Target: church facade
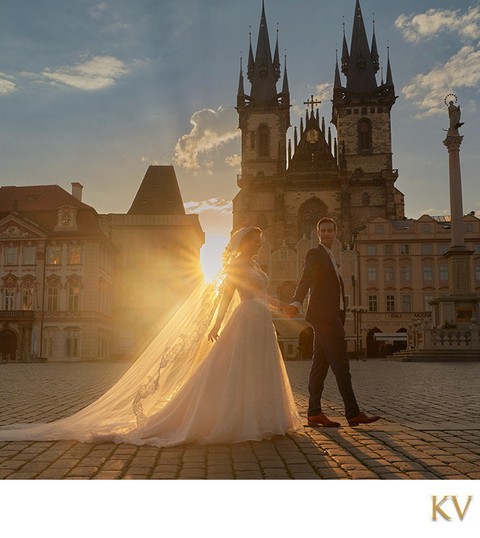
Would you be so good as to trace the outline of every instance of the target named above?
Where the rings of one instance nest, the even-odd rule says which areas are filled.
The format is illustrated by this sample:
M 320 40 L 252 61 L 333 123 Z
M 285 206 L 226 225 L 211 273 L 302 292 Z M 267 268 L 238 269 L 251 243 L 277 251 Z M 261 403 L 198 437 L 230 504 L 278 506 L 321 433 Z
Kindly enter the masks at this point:
M 239 190 L 233 201 L 233 231 L 245 226 L 258 226 L 264 231 L 264 243 L 258 259 L 271 280 L 270 293 L 284 301 L 290 300 L 301 273 L 306 252 L 318 244 L 315 227 L 321 217 L 333 217 L 338 225 L 338 239 L 335 249 L 335 257 L 342 270 L 348 307 L 346 326 L 350 351 L 362 346 L 361 333 L 369 330 L 360 326 L 358 312 L 368 308 L 366 293 L 362 292 L 360 266 L 363 262 L 357 247 L 358 238 L 371 222 L 399 223 L 405 220 L 404 196 L 396 186 L 398 171 L 393 164 L 391 112 L 396 100 L 390 57 L 386 62 L 386 78 L 379 81 L 380 59 L 374 30 L 370 42 L 365 28 L 360 2 L 356 0 L 353 26 L 349 45 L 344 31 L 341 56 L 332 75 L 333 89 L 330 125 L 319 114 L 314 96 L 304 102 L 306 110 L 298 125 L 293 126 L 293 140 L 286 137 L 290 126 L 290 95 L 286 60 L 281 70 L 278 37 L 272 54 L 264 5 L 262 9 L 256 49 L 250 43 L 246 79 L 241 65 L 236 105 L 241 133 L 241 173 L 237 179 Z M 311 344 L 311 328 L 299 319 L 296 326 L 277 318 L 275 324 L 285 358 L 308 357 Z M 368 240 L 375 242 L 375 237 L 368 234 Z

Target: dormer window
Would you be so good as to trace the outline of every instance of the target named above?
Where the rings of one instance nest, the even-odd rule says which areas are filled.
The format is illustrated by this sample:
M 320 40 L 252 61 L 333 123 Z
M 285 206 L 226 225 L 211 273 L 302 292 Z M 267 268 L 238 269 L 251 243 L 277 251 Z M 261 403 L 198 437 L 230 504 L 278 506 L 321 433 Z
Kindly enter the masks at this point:
M 77 225 L 76 221 L 77 211 L 75 207 L 65 206 L 58 209 L 57 223 L 55 231 L 64 230 L 72 231 L 77 229 Z

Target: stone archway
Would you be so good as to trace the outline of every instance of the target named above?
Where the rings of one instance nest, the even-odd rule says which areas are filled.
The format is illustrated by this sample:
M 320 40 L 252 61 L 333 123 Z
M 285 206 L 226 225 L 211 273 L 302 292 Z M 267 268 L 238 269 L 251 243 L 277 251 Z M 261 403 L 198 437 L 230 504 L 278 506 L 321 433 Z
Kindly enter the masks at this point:
M 376 327 L 368 330 L 366 338 L 367 358 L 379 358 L 384 356 L 384 346 L 383 342 L 376 340 L 374 334 L 377 333 L 384 332 Z
M 407 349 L 407 341 L 395 341 L 393 345 L 393 353 L 394 353 Z M 402 327 L 395 332 L 399 333 L 408 333 L 407 329 Z
M 0 332 L 0 353 L 3 357 L 8 356 L 15 356 L 17 350 L 18 342 L 17 336 L 15 332 L 10 329 L 5 329 Z

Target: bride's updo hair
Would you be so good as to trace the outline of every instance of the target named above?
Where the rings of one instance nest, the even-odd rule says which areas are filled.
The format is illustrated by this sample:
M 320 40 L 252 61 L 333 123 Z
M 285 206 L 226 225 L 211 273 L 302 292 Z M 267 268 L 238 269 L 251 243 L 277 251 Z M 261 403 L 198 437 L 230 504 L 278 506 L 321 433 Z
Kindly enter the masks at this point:
M 229 244 L 231 249 L 238 252 L 240 251 L 242 244 L 248 241 L 255 235 L 262 235 L 262 230 L 257 227 L 244 227 L 235 232 L 232 236 Z

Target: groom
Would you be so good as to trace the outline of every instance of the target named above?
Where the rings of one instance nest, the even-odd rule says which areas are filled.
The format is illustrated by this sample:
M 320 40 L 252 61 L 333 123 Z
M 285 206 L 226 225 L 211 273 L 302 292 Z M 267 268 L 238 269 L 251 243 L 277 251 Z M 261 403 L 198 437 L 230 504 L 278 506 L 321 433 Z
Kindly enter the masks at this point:
M 311 292 L 305 319 L 312 324 L 314 331 L 314 344 L 312 365 L 309 377 L 309 395 L 308 422 L 309 426 L 339 427 L 340 423 L 332 421 L 322 411 L 321 400 L 325 379 L 330 366 L 334 373 L 339 391 L 344 402 L 346 418 L 350 426 L 371 423 L 379 419 L 379 416 L 368 416 L 359 409 L 352 386 L 344 331 L 345 311 L 345 301 L 343 281 L 331 249 L 337 233 L 336 222 L 330 218 L 322 218 L 317 224 L 317 232 L 320 242 L 317 248 L 310 249 L 307 253 L 302 276 L 294 294 L 292 303 L 284 308 L 288 318 L 297 316 L 308 291 Z

